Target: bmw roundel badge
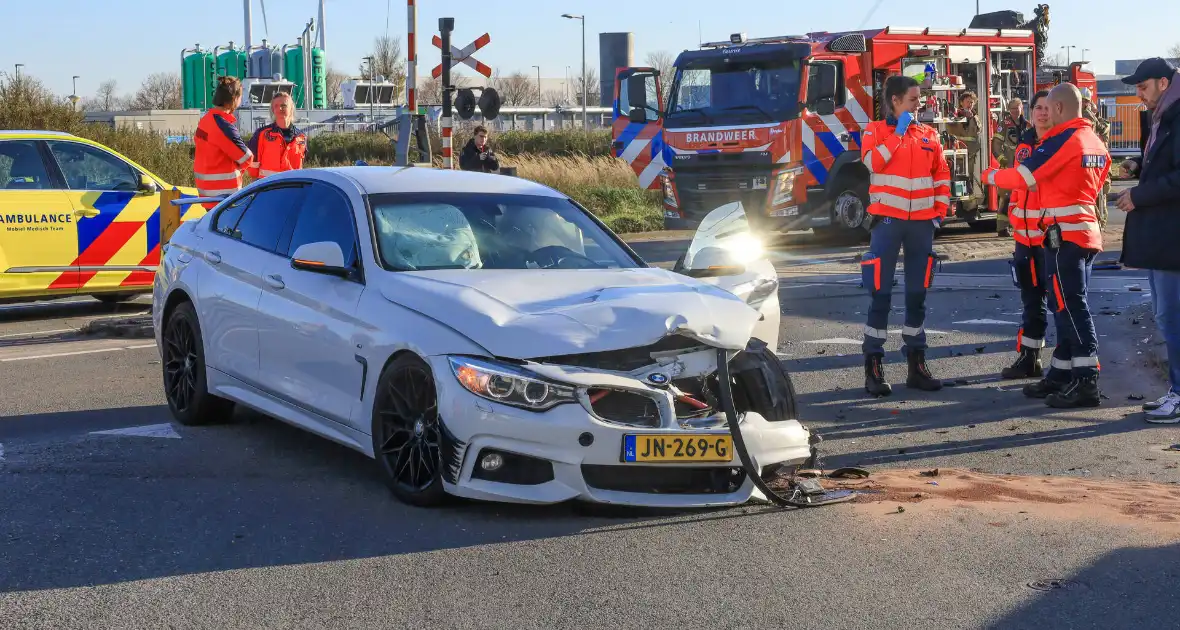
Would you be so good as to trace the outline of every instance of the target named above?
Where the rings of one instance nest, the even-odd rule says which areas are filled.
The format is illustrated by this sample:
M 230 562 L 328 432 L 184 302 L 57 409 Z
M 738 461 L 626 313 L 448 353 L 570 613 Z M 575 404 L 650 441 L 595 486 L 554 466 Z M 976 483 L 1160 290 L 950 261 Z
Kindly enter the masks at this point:
M 653 373 L 648 375 L 648 379 L 651 384 L 658 386 L 662 386 L 667 384 L 669 380 L 668 375 L 661 373 Z

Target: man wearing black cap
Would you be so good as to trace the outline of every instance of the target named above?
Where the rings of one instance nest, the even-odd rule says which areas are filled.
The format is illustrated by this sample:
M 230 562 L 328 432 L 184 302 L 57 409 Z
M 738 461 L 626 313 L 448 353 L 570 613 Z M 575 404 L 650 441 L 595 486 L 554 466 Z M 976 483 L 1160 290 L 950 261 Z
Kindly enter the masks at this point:
M 1118 207 L 1127 213 L 1121 260 L 1126 266 L 1148 270 L 1156 323 L 1167 343 L 1170 389 L 1163 397 L 1143 405 L 1148 423 L 1180 424 L 1180 247 L 1176 247 L 1180 239 L 1180 81 L 1176 69 L 1161 57 L 1142 61 L 1134 74 L 1123 79 L 1124 83 L 1137 86 L 1137 94 L 1147 108 L 1152 111 L 1147 141 L 1142 156 L 1126 161 L 1128 171 L 1139 174 L 1138 185 L 1122 193 L 1117 202 Z

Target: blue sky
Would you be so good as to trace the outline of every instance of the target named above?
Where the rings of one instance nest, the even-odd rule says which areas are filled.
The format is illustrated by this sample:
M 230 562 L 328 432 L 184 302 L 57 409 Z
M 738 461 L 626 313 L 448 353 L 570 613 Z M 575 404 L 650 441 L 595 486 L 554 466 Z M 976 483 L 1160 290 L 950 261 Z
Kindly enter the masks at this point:
M 455 42 L 461 46 L 487 31 L 493 40 L 476 57 L 504 73 L 520 70 L 533 74 L 532 66 L 540 63 L 543 77 L 565 77 L 566 66 L 579 73 L 581 61 L 580 24 L 559 17 L 563 13 L 586 14 L 586 53 L 588 67 L 597 67 L 597 33 L 629 30 L 634 33 L 636 62 L 641 63 L 649 50 L 678 52 L 698 45 L 698 24 L 706 41 L 724 39 L 732 32 L 745 31 L 751 37 L 860 28 L 877 0 L 802 2 L 786 0 L 692 0 L 607 2 L 583 0 L 419 0 L 420 75 L 439 61 L 439 51 L 429 44 L 429 33 L 437 30 L 437 20 L 444 15 L 456 18 Z M 145 75 L 158 71 L 179 72 L 179 50 L 199 42 L 205 48 L 243 40 L 242 0 L 36 0 L 6 3 L 0 59 L 0 71 L 11 73 L 16 63 L 59 93 L 70 94 L 72 75 L 80 75 L 78 93 L 91 96 L 101 81 L 114 78 L 123 93 L 133 92 Z M 1084 47 L 1096 73 L 1113 73 L 1113 59 L 1161 55 L 1180 38 L 1174 27 L 1180 17 L 1180 5 L 1158 4 L 1147 19 L 1141 10 L 1111 10 L 1117 3 L 1093 0 L 1051 1 L 1050 53 L 1059 52 L 1062 45 L 1074 45 L 1074 60 Z M 345 72 L 354 73 L 374 38 L 386 32 L 387 0 L 327 0 L 328 63 Z M 975 0 L 942 0 L 920 10 L 921 2 L 883 0 L 865 26 L 966 26 L 974 12 Z M 307 19 L 315 16 L 317 0 L 269 0 L 267 11 L 270 43 L 294 43 Z M 403 37 L 407 26 L 405 0 L 393 0 L 388 30 Z M 980 1 L 982 12 L 1015 8 L 1031 18 L 1035 2 Z M 254 0 L 255 44 L 266 35 L 258 2 Z M 62 35 L 67 26 L 78 31 L 72 38 Z

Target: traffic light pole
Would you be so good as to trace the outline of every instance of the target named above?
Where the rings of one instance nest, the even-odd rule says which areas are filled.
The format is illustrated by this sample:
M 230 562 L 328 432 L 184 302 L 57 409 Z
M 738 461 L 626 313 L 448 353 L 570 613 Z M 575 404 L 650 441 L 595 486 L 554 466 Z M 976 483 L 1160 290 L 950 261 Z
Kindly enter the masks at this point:
M 443 160 L 443 169 L 453 169 L 452 129 L 452 101 L 451 68 L 452 61 L 451 46 L 451 34 L 454 28 L 454 18 L 445 18 L 439 18 L 439 25 L 442 55 L 441 71 L 442 93 L 441 134 L 441 149 Z

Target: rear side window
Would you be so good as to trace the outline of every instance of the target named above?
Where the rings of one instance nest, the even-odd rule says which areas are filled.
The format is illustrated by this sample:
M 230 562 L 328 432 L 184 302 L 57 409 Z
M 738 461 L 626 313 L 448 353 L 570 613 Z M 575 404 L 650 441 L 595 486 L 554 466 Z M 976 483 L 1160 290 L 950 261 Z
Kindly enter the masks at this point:
M 242 241 L 265 250 L 277 253 L 279 242 L 290 220 L 293 220 L 302 203 L 305 190 L 303 186 L 285 186 L 263 190 L 256 193 L 236 225 L 236 237 Z
M 246 195 L 234 201 L 228 206 L 219 212 L 216 217 L 213 226 L 214 231 L 232 238 L 240 238 L 236 230 L 237 223 L 253 198 L 253 195 Z
M 66 179 L 68 187 L 73 190 L 118 191 L 137 191 L 140 174 L 126 162 L 103 150 L 76 142 L 50 141 L 48 145 L 62 172 Z
M 290 257 L 300 246 L 310 243 L 326 241 L 337 242 L 344 256 L 345 266 L 351 266 L 357 258 L 356 240 L 352 208 L 348 201 L 340 192 L 324 184 L 312 184 L 308 188 L 299 217 L 295 226 L 287 252 Z
M 42 157 L 34 141 L 0 140 L 0 190 L 37 190 L 52 189 L 52 185 Z

